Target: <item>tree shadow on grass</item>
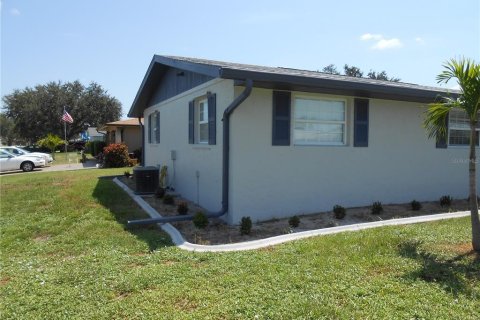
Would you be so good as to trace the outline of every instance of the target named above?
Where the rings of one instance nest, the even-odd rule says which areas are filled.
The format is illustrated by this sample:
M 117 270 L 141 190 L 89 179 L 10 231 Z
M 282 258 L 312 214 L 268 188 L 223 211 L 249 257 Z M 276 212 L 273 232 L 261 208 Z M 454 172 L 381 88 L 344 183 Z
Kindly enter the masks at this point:
M 409 258 L 417 261 L 421 264 L 420 268 L 411 272 L 406 274 L 404 278 L 411 281 L 415 281 L 419 279 L 431 283 L 437 283 L 447 292 L 457 296 L 458 294 L 475 295 L 474 290 L 474 285 L 480 280 L 480 255 L 472 250 L 458 254 L 452 258 L 446 258 L 425 250 L 421 248 L 422 243 L 419 241 L 408 241 L 401 244 L 398 249 L 399 254 L 403 257 Z
M 110 211 L 117 222 L 123 225 L 125 230 L 133 234 L 139 239 L 147 244 L 150 251 L 156 250 L 157 248 L 174 245 L 168 235 L 159 229 L 156 224 L 145 226 L 131 227 L 127 226 L 127 221 L 132 220 L 149 218 L 149 216 L 120 188 L 114 183 L 111 177 L 100 177 L 94 190 L 92 195 L 101 205 L 110 210 Z

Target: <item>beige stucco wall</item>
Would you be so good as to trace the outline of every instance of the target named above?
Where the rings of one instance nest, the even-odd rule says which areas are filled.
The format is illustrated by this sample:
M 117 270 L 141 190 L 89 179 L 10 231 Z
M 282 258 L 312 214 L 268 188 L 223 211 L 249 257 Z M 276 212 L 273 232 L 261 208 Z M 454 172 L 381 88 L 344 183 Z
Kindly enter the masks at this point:
M 168 165 L 168 182 L 180 195 L 198 203 L 209 211 L 218 211 L 221 207 L 222 157 L 222 118 L 224 109 L 231 103 L 234 97 L 233 80 L 212 80 L 202 85 L 146 109 L 144 113 L 146 145 L 145 152 L 145 165 L 150 166 Z M 189 101 L 201 96 L 206 95 L 207 91 L 218 94 L 216 100 L 217 145 L 188 144 L 188 111 Z M 160 111 L 160 144 L 148 144 L 148 116 L 156 110 Z M 171 160 L 171 150 L 176 151 L 176 161 Z
M 435 149 L 435 139 L 428 139 L 422 126 L 424 108 L 422 104 L 370 99 L 369 144 L 368 148 L 353 148 L 353 98 L 347 98 L 347 146 L 297 146 L 293 145 L 287 146 L 272 146 L 272 90 L 254 89 L 251 95 L 233 114 L 231 125 L 231 173 L 229 222 L 236 223 L 244 216 L 250 216 L 254 220 L 263 220 L 279 217 L 329 210 L 337 203 L 346 207 L 370 205 L 374 201 L 385 203 L 405 203 L 414 200 L 436 200 L 442 195 L 448 194 L 457 198 L 465 198 L 467 194 L 467 168 L 468 148 Z M 243 88 L 235 88 L 237 95 Z

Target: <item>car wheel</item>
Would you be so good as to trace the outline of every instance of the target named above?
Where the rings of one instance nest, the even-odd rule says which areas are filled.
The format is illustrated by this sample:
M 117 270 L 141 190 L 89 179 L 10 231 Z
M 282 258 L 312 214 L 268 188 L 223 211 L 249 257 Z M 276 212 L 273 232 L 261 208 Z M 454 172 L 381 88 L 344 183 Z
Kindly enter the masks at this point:
M 20 168 L 25 172 L 29 172 L 33 170 L 34 168 L 34 164 L 31 162 L 27 161 L 22 163 Z

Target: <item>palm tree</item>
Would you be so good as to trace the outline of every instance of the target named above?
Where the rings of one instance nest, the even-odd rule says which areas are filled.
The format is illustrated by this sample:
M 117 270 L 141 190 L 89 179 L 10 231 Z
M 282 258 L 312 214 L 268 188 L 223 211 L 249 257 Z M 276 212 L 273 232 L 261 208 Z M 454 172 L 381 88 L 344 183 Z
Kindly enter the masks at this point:
M 463 110 L 466 114 L 469 120 L 470 130 L 469 173 L 469 206 L 471 214 L 472 236 L 472 244 L 475 251 L 480 252 L 480 222 L 478 210 L 476 183 L 476 146 L 477 142 L 476 129 L 479 120 L 480 102 L 480 65 L 469 59 L 461 58 L 460 60 L 452 59 L 442 66 L 446 69 L 438 75 L 436 79 L 438 83 L 446 83 L 452 79 L 456 79 L 462 92 L 454 99 L 450 97 L 442 97 L 441 102 L 434 103 L 429 105 L 424 122 L 425 127 L 430 138 L 435 136 L 443 138 L 447 137 L 447 119 L 449 113 L 454 107 Z

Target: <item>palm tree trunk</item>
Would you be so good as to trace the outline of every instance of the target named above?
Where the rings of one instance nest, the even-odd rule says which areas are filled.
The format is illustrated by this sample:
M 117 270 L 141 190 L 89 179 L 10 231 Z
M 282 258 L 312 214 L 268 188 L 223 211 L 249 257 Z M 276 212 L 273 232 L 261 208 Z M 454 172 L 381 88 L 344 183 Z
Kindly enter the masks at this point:
M 477 194 L 476 187 L 476 124 L 472 123 L 470 126 L 471 131 L 470 140 L 469 170 L 469 205 L 471 214 L 472 236 L 472 245 L 474 250 L 480 253 L 480 222 L 478 210 Z

